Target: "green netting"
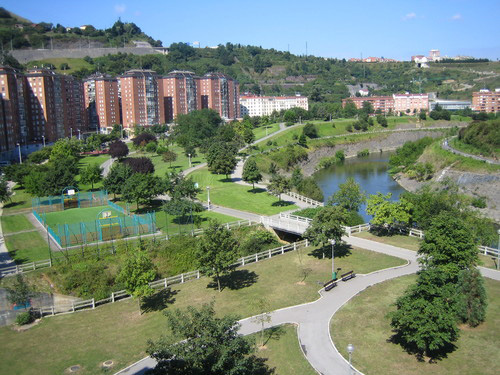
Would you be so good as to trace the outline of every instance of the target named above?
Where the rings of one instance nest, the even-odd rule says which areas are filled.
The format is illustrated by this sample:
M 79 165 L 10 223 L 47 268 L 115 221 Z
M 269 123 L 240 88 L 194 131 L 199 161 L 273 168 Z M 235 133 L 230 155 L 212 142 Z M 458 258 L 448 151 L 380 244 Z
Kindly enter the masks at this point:
M 94 192 L 78 192 L 73 195 L 68 195 L 64 194 L 59 196 L 37 197 L 32 199 L 32 210 L 39 212 L 37 213 L 60 211 L 72 208 L 83 208 L 107 205 L 108 199 L 108 193 L 104 190 Z

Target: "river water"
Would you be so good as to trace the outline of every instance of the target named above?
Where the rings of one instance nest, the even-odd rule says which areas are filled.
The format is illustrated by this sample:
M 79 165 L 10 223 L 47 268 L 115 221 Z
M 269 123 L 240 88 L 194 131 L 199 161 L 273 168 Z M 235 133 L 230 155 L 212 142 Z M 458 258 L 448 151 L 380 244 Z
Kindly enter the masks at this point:
M 391 152 L 386 152 L 382 153 L 372 153 L 368 157 L 358 158 L 357 157 L 345 159 L 344 163 L 329 167 L 316 172 L 313 176 L 323 192 L 326 201 L 328 197 L 338 190 L 338 185 L 345 182 L 348 177 L 353 177 L 360 185 L 367 195 L 374 194 L 381 191 L 384 195 L 389 192 L 392 193 L 392 200 L 397 200 L 400 194 L 405 191 L 402 187 L 389 176 L 388 171 L 388 162 Z M 370 215 L 366 214 L 366 205 L 363 205 L 359 212 L 367 222 L 371 219 Z

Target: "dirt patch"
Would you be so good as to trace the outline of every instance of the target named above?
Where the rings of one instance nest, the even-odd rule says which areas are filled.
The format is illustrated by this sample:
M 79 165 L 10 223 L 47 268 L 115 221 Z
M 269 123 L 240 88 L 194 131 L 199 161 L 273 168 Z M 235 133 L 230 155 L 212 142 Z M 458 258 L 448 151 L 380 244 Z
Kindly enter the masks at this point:
M 12 328 L 13 330 L 18 332 L 22 332 L 27 330 L 37 325 L 41 322 L 41 319 L 36 319 L 35 321 L 29 324 L 21 325 L 23 326 L 13 325 Z
M 305 283 L 307 282 L 301 281 L 294 283 L 297 285 L 302 285 L 302 286 L 307 284 Z

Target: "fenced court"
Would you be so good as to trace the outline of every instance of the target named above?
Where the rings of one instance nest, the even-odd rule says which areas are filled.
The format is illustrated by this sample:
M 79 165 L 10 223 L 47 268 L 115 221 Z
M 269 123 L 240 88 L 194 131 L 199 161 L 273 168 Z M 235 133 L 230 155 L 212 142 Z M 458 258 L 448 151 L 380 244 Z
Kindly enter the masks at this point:
M 68 196 L 39 198 L 34 199 L 33 214 L 42 225 L 46 228 L 50 235 L 61 248 L 112 240 L 141 235 L 156 233 L 156 212 L 147 213 L 142 215 L 129 214 L 128 205 L 124 208 L 110 201 L 104 199 L 108 195 L 105 191 L 96 193 L 78 193 Z M 68 204 L 68 199 L 74 200 Z

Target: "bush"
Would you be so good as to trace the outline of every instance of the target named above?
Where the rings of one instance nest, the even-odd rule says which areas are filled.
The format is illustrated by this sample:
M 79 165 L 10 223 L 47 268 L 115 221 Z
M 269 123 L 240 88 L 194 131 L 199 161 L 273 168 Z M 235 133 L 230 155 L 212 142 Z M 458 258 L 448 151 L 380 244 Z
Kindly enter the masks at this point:
M 135 147 L 141 147 L 146 145 L 151 142 L 156 142 L 156 138 L 153 134 L 145 132 L 143 132 L 132 139 L 132 141 Z
M 297 189 L 300 194 L 315 200 L 318 201 L 323 201 L 324 198 L 323 193 L 320 188 L 316 181 L 311 177 L 306 177 L 298 184 Z
M 358 158 L 365 157 L 369 156 L 370 152 L 369 149 L 364 149 L 360 151 L 357 154 L 357 156 Z
M 353 131 L 353 127 L 352 124 L 350 124 L 346 126 L 346 131 L 351 132 Z
M 269 232 L 265 230 L 258 230 L 253 232 L 252 232 L 247 236 L 245 236 L 244 240 L 240 243 L 239 250 L 239 255 L 242 256 L 250 255 L 265 250 L 275 247 L 279 246 L 279 243 L 274 235 Z
M 39 164 L 43 162 L 48 159 L 49 159 L 52 147 L 48 146 L 41 149 L 32 153 L 28 156 L 28 161 L 32 163 Z
M 15 321 L 16 324 L 20 326 L 32 323 L 35 319 L 33 314 L 29 311 L 25 311 L 27 312 L 22 312 L 17 315 Z
M 309 123 L 307 123 L 304 127 L 302 131 L 302 134 L 310 138 L 317 138 L 318 136 L 317 130 L 315 126 L 313 124 Z
M 155 169 L 153 164 L 150 158 L 146 157 L 140 157 L 138 158 L 125 158 L 122 162 L 127 165 L 132 169 L 134 173 L 154 173 Z
M 322 207 L 317 207 L 313 208 L 307 208 L 297 211 L 293 212 L 293 215 L 310 218 L 311 219 L 313 219 L 316 214 L 321 210 L 324 208 Z
M 474 199 L 473 197 L 471 204 L 473 207 L 480 208 L 486 208 L 486 206 L 487 206 L 485 197 L 475 197 Z
M 146 144 L 145 151 L 151 153 L 155 153 L 157 149 L 157 143 L 155 142 L 150 142 Z
M 113 158 L 122 158 L 128 155 L 129 151 L 128 146 L 122 141 L 118 140 L 110 144 L 109 149 L 109 155 Z

